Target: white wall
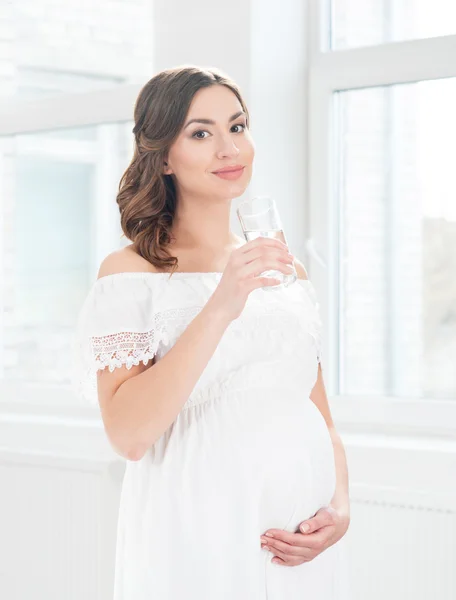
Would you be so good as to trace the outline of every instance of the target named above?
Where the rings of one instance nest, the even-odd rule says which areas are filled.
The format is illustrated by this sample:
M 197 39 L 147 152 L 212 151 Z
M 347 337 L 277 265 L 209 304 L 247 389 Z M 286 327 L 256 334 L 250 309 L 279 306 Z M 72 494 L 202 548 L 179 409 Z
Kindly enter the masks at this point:
M 305 262 L 306 204 L 306 94 L 306 4 L 300 0 L 285 0 L 279 3 L 271 0 L 234 0 L 228 3 L 218 3 L 207 1 L 184 3 L 180 0 L 157 0 L 154 7 L 155 20 L 154 71 L 180 64 L 193 63 L 209 66 L 213 65 L 225 70 L 239 84 L 248 104 L 252 120 L 252 133 L 256 146 L 256 155 L 253 180 L 245 195 L 271 195 L 277 201 L 288 242 L 293 252 Z M 238 220 L 234 212 L 238 202 L 232 205 L 232 228 L 241 235 Z

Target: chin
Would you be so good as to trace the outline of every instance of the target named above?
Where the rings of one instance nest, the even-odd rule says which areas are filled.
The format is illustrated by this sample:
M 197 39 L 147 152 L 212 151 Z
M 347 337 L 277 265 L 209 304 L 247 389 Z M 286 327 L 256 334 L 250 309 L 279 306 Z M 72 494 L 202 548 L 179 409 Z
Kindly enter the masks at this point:
M 211 186 L 206 188 L 202 193 L 212 198 L 217 197 L 222 199 L 231 198 L 237 198 L 243 194 L 248 187 L 251 179 L 250 169 L 245 175 L 238 180 L 233 181 L 220 179 L 215 185 L 211 181 Z
M 224 196 L 228 195 L 234 198 L 239 196 L 243 194 L 248 187 L 250 181 L 250 177 L 247 182 L 243 177 L 240 181 L 221 181 L 221 183 L 218 187 L 218 192 L 224 195 Z
M 236 185 L 231 182 L 230 181 L 231 185 L 224 186 L 224 189 L 219 188 L 217 191 L 217 195 L 223 198 L 228 198 L 232 199 L 240 197 L 244 193 L 247 188 L 246 184 L 240 185 L 241 184 Z

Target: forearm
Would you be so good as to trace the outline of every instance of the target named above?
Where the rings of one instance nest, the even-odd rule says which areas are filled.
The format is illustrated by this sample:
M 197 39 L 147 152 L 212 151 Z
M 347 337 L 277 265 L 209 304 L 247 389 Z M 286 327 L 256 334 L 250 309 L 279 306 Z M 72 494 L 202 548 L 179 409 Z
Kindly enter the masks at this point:
M 122 428 L 124 440 L 123 444 L 128 451 L 128 455 L 134 460 L 140 459 L 148 448 L 164 433 L 175 420 L 216 349 L 229 323 L 218 311 L 213 310 L 209 301 L 202 310 L 190 323 L 171 349 L 155 364 L 138 375 L 127 380 L 119 388 L 113 398 L 112 413 L 117 422 L 117 429 Z
M 330 504 L 339 511 L 338 512 L 350 520 L 349 482 L 348 469 L 345 450 L 341 439 L 336 429 L 331 427 L 329 431 L 333 444 L 335 461 L 336 475 L 336 490 Z

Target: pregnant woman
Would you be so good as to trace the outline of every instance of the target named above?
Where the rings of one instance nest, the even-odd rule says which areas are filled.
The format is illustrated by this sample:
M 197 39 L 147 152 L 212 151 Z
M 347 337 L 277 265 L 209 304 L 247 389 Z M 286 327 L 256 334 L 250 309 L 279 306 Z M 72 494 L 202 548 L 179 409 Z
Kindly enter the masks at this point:
M 240 197 L 251 180 L 254 152 L 248 110 L 237 85 L 219 70 L 186 66 L 161 71 L 142 88 L 135 105 L 135 154 L 121 180 L 117 197 L 122 230 L 131 243 L 105 257 L 82 307 L 76 332 L 79 393 L 99 404 L 107 437 L 115 451 L 126 459 L 118 520 L 114 600 L 349 600 L 345 536 L 350 520 L 347 469 L 344 450 L 331 418 L 321 373 L 321 326 L 317 297 L 303 265 L 281 241 L 262 237 L 246 243 L 230 231 L 231 199 Z M 271 268 L 289 274 L 294 260 L 299 279 L 288 287 L 265 289 L 280 282 L 260 275 Z

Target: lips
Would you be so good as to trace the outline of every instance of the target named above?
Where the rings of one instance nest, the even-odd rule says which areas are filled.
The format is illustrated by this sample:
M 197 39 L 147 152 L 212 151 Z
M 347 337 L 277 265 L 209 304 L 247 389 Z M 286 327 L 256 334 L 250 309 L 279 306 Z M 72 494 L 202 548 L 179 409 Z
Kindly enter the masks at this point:
M 236 166 L 230 167 L 228 167 L 212 172 L 215 174 L 219 174 L 234 173 L 243 170 L 244 167 L 240 165 Z
M 244 167 L 229 167 L 222 170 L 212 173 L 217 177 L 221 179 L 228 180 L 232 180 L 230 181 L 236 180 L 242 177 L 244 172 Z

